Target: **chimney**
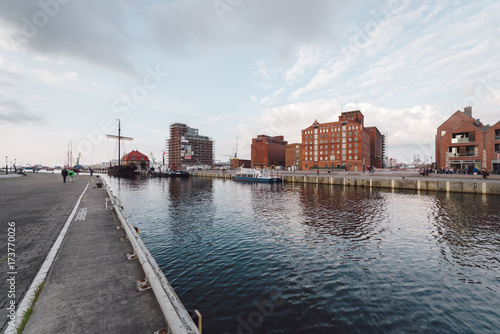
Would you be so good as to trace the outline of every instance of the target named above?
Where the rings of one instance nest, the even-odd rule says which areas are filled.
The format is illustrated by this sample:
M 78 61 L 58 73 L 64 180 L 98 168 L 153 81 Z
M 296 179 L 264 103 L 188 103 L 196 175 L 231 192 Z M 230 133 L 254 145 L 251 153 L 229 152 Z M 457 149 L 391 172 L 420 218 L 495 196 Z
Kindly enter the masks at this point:
M 472 108 L 469 104 L 469 106 L 464 107 L 464 114 L 472 118 Z

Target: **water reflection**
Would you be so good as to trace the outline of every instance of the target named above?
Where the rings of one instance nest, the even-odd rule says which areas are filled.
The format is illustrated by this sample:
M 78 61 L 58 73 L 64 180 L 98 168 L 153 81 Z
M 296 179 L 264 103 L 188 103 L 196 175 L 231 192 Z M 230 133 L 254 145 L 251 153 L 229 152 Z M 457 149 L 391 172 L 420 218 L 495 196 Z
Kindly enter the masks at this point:
M 461 332 L 465 333 L 494 332 L 500 325 L 499 224 L 499 198 L 468 195 L 420 195 L 415 192 L 397 192 L 314 185 L 285 184 L 275 185 L 234 183 L 230 181 L 195 178 L 187 180 L 154 179 L 134 182 L 110 181 L 113 187 L 120 188 L 119 194 L 133 223 L 141 227 L 141 236 L 187 307 L 201 309 L 204 319 L 204 333 L 291 333 L 314 333 Z
M 500 217 L 499 210 L 500 199 L 496 197 L 472 196 L 464 196 L 460 194 L 451 194 L 447 196 L 437 196 L 435 203 L 435 210 L 432 219 L 435 229 L 434 237 L 438 243 L 442 245 L 442 253 L 445 260 L 467 267 L 478 267 L 486 269 L 500 271 L 500 256 L 497 255 L 500 250 Z M 485 253 L 491 253 L 487 257 Z

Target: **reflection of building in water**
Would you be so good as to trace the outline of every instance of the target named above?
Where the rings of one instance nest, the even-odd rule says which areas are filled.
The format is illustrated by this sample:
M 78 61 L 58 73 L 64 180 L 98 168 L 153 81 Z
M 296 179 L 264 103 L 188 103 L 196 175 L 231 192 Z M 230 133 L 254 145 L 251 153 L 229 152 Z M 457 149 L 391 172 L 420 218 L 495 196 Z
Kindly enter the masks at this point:
M 387 198 L 383 191 L 370 192 L 368 191 L 360 191 L 353 188 L 342 188 L 337 186 L 325 185 L 304 184 L 300 193 L 299 204 L 293 210 L 301 209 L 302 224 L 309 226 L 312 233 L 308 237 L 333 241 L 339 238 L 347 240 L 367 240 L 384 231 L 379 227 L 384 219 L 387 208 Z
M 311 126 L 302 131 L 302 169 L 306 170 L 322 168 L 344 168 L 351 171 L 360 171 L 369 166 L 373 166 L 379 168 L 383 168 L 384 154 L 384 146 L 385 138 L 376 127 L 365 127 L 363 114 L 359 110 L 340 113 L 339 122 L 320 123 L 316 120 Z
M 198 129 L 191 128 L 185 124 L 179 123 L 174 123 L 170 125 L 170 138 L 166 141 L 169 162 L 168 165 L 173 169 L 183 169 L 188 166 L 212 166 L 213 162 L 214 144 L 210 137 L 198 135 Z
M 498 170 L 500 166 L 500 121 L 492 126 L 482 124 L 480 120 L 472 117 L 472 106 L 466 106 L 463 112 L 459 110 L 438 127 L 435 140 L 436 160 L 437 168 L 452 168 L 456 170 L 464 170 L 467 166 L 476 167 L 477 169 L 486 168 L 490 170 Z
M 432 206 L 432 217 L 431 221 L 435 228 L 432 234 L 441 248 L 441 253 L 448 262 L 452 258 L 460 266 L 482 268 L 494 271 L 500 270 L 500 261 L 496 258 L 500 244 L 499 242 L 500 228 L 498 221 L 498 196 L 483 196 L 477 197 L 473 195 L 452 193 L 447 194 L 437 193 Z

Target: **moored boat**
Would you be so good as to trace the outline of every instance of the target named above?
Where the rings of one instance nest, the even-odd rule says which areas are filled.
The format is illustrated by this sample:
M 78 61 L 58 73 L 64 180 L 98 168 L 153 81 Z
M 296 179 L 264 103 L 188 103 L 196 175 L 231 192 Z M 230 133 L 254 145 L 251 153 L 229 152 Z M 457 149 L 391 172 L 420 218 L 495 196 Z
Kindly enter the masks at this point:
M 134 139 L 133 138 L 121 136 L 121 130 L 120 121 L 118 118 L 118 136 L 112 135 L 107 135 L 108 138 L 118 139 L 118 165 L 108 167 L 108 175 L 112 176 L 123 177 L 127 177 L 127 178 L 135 176 L 136 166 L 126 165 L 122 165 L 122 162 L 120 153 L 121 141 L 126 140 L 130 141 Z
M 281 174 L 275 170 L 263 169 L 251 169 L 242 167 L 240 171 L 239 171 L 233 175 L 233 180 L 236 181 L 259 182 L 268 183 L 281 182 Z
M 150 171 L 150 175 L 152 176 L 159 177 L 188 177 L 191 175 L 186 171 L 168 171 L 164 172 L 158 171 Z

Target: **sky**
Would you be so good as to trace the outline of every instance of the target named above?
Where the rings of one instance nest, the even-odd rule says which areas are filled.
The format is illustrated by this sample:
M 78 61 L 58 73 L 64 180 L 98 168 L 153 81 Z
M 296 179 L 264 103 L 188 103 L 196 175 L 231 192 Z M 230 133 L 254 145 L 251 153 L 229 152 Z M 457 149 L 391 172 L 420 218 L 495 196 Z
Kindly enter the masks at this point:
M 34 1 L 2 0 L 0 4 L 0 166 L 16 161 L 17 166 L 29 164 L 65 165 L 69 146 L 74 156 L 81 155 L 80 164 L 87 165 L 108 161 L 117 155 L 116 140 L 107 138 L 105 134 L 116 134 L 119 118 L 123 135 L 135 138 L 125 144 L 126 152 L 135 149 L 161 160 L 171 123 L 184 123 L 215 140 L 215 160 L 226 161 L 236 153 L 241 159 L 250 159 L 251 139 L 260 134 L 274 136 L 283 135 L 289 143 L 301 142 L 301 131 L 317 120 L 321 123 L 337 121 L 341 111 L 362 110 L 366 126 L 376 126 L 386 137 L 386 155 L 399 161 L 411 163 L 415 157 L 430 161 L 434 154 L 434 138 L 437 127 L 456 111 L 471 104 L 473 115 L 484 123 L 494 124 L 500 120 L 500 2 L 495 0 L 459 1 L 417 1 L 395 0 L 382 1 L 292 0 L 128 0 L 40 0 Z

